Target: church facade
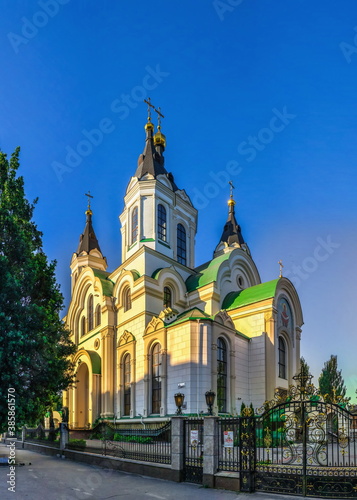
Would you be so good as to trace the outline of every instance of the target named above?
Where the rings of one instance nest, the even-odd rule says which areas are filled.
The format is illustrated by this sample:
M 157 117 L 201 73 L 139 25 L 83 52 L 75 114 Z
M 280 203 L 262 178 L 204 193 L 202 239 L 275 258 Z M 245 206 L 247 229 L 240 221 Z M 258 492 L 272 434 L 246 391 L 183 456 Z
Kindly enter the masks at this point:
M 286 390 L 299 369 L 301 328 L 303 321 L 299 298 L 292 283 L 283 277 L 263 283 L 236 219 L 235 204 L 232 193 L 228 202 L 228 214 L 220 240 L 210 261 L 195 268 L 195 238 L 197 227 L 197 212 L 185 191 L 176 185 L 173 175 L 167 171 L 164 162 L 166 139 L 159 126 L 156 134 L 150 116 L 145 127 L 146 136 L 144 150 L 139 157 L 136 171 L 129 181 L 124 199 L 124 210 L 120 216 L 122 239 L 122 264 L 112 272 L 107 272 L 107 264 L 94 231 L 90 206 L 86 212 L 86 224 L 77 249 L 71 260 L 71 301 L 65 321 L 79 350 L 74 357 L 77 383 L 65 393 L 63 405 L 69 407 L 69 422 L 75 427 L 88 427 L 98 419 L 131 419 L 137 417 L 166 418 L 176 412 L 174 396 L 178 391 L 185 395 L 184 414 L 206 413 L 205 391 L 215 391 L 214 413 L 238 414 L 242 402 L 258 407 L 274 396 L 275 389 Z

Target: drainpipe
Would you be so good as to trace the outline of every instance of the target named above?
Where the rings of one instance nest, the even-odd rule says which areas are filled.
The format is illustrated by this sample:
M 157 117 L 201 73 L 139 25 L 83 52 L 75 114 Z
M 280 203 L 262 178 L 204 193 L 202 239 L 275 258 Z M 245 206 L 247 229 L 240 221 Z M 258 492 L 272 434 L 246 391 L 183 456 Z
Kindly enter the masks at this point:
M 114 343 L 113 347 L 114 351 L 113 354 L 114 376 L 113 384 L 114 402 L 113 406 L 114 414 L 114 423 L 115 425 L 115 420 L 117 413 L 118 400 L 117 385 L 117 348 L 116 350 L 117 344 L 117 311 L 115 305 L 116 301 L 116 297 L 111 297 L 112 304 L 113 308 L 114 336 Z
M 199 417 L 199 404 L 200 384 L 200 351 L 201 347 L 200 342 L 200 321 L 201 320 L 197 319 L 197 350 L 198 348 L 197 360 L 196 379 L 197 377 L 196 386 L 196 402 L 197 408 L 196 406 L 197 413 L 197 417 Z

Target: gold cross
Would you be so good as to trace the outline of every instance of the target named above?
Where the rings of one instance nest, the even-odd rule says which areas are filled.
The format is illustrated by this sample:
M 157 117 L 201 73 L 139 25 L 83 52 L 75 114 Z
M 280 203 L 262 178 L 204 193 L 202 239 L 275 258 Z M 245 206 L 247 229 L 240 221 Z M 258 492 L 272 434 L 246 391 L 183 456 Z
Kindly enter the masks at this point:
M 229 181 L 230 189 L 230 197 L 233 198 L 233 189 L 235 189 L 235 188 L 232 181 Z
M 161 118 L 164 118 L 164 116 L 161 112 L 161 108 L 159 106 L 158 109 L 154 108 L 154 110 L 158 115 L 158 128 L 160 131 L 161 127 Z
M 282 260 L 279 260 L 278 263 L 280 267 L 280 271 L 279 278 L 283 277 L 282 276 L 282 270 L 284 266 Z
M 151 109 L 149 108 L 153 108 L 155 111 L 155 107 L 151 104 L 151 99 L 150 97 L 146 100 L 145 98 L 144 101 L 148 106 L 148 119 L 150 122 L 151 118 Z
M 89 193 L 91 192 L 89 190 L 88 193 L 85 193 L 85 197 L 86 195 L 88 199 L 88 208 L 90 211 L 90 201 L 91 197 L 93 200 L 93 196 Z

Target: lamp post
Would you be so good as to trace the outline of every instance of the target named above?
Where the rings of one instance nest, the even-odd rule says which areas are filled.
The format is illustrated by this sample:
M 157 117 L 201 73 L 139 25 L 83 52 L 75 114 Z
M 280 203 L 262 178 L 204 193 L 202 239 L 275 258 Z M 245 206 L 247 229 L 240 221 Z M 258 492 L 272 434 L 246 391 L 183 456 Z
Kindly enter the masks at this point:
M 208 407 L 208 413 L 209 415 L 213 415 L 212 407 L 214 403 L 215 397 L 216 395 L 214 391 L 210 390 L 205 393 L 206 403 Z
M 176 393 L 174 396 L 176 406 L 177 406 L 176 414 L 178 415 L 182 415 L 182 411 L 181 408 L 184 402 L 185 395 L 182 393 Z

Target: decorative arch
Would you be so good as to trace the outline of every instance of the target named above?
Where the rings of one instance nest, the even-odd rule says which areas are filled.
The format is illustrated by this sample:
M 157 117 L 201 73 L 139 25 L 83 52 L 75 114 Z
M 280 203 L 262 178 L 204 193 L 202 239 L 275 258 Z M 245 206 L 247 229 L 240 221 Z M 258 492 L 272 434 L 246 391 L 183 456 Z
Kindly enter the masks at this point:
M 126 330 L 125 330 L 123 334 L 120 337 L 118 341 L 118 347 L 122 347 L 132 342 L 135 342 L 135 338 L 133 334 L 130 332 Z
M 113 289 L 113 296 L 118 298 L 118 302 L 117 307 L 123 307 L 123 291 L 126 286 L 129 286 L 132 291 L 133 292 L 136 281 L 140 278 L 140 274 L 136 270 L 132 270 L 122 269 L 117 279 Z
M 77 381 L 76 386 L 69 390 L 70 423 L 82 427 L 93 423 L 100 413 L 101 389 L 100 378 L 101 380 L 101 358 L 97 352 L 83 349 L 81 349 L 73 356 L 73 361 L 76 368 L 76 375 Z
M 155 273 L 155 278 L 158 283 L 159 289 L 163 291 L 164 287 L 167 286 L 171 288 L 173 295 L 172 307 L 178 305 L 185 307 L 186 303 L 185 294 L 187 290 L 185 283 L 182 277 L 176 270 L 173 266 L 170 267 L 162 268 Z
M 145 329 L 144 334 L 145 335 L 147 335 L 159 330 L 165 326 L 163 321 L 157 317 L 153 317 L 151 321 L 150 321 Z
M 222 310 L 218 312 L 214 318 L 214 320 L 223 325 L 234 330 L 235 330 L 235 326 L 233 321 L 231 317 L 229 315 L 226 310 Z
M 300 327 L 304 324 L 302 310 L 300 300 L 296 290 L 293 284 L 289 279 L 283 277 L 279 279 L 276 292 L 274 299 L 273 304 L 277 309 L 280 298 L 285 298 L 290 305 L 294 321 L 294 325 Z
M 228 258 L 223 261 L 218 269 L 216 281 L 221 295 L 221 304 L 228 293 L 232 291 L 236 291 L 241 289 L 237 282 L 237 279 L 240 274 L 243 278 L 244 284 L 243 288 L 247 288 L 261 283 L 259 274 L 254 262 L 246 252 L 239 248 L 232 250 Z

